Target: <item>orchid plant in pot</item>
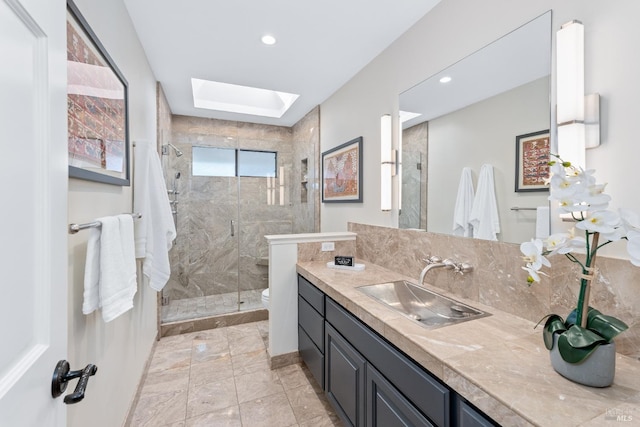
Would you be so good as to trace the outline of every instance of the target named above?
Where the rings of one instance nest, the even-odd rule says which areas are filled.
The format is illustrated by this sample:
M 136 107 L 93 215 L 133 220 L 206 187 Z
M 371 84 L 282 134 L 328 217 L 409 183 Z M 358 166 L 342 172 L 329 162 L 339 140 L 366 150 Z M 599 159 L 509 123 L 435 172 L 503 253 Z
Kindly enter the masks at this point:
M 584 384 L 602 387 L 612 384 L 615 367 L 615 346 L 608 358 L 613 365 L 606 377 L 595 380 L 582 380 L 583 371 L 575 378 L 571 373 L 590 359 L 597 349 L 612 342 L 613 338 L 629 327 L 617 318 L 605 315 L 589 306 L 590 286 L 597 274 L 595 263 L 599 249 L 613 242 L 625 240 L 632 265 L 640 266 L 640 216 L 633 212 L 621 209 L 617 212 L 608 209 L 610 196 L 604 193 L 605 185 L 596 183 L 593 170 L 583 170 L 552 154 L 549 200 L 559 202 L 560 210 L 571 215 L 576 222 L 575 227 L 568 232 L 553 234 L 544 241 L 537 239 L 522 243 L 520 247 L 526 265 L 522 268 L 527 271 L 529 284 L 540 281 L 540 275 L 546 275 L 541 270 L 542 266 L 551 267 L 547 256 L 564 255 L 581 269 L 579 294 L 576 306 L 566 319 L 556 314 L 547 315 L 543 333 L 545 345 L 552 353 L 551 359 L 554 369 L 564 376 Z M 567 367 L 558 366 L 564 361 Z

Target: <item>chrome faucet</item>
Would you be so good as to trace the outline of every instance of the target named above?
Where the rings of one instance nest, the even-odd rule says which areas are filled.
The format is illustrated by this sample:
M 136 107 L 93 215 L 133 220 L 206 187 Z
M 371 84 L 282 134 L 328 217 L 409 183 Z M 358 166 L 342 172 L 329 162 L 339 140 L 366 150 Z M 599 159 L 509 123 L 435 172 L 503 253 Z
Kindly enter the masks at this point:
M 442 260 L 439 256 L 432 256 L 424 260 L 427 264 L 420 274 L 419 281 L 418 283 L 421 285 L 423 284 L 425 276 L 431 269 L 440 268 L 452 269 L 456 269 L 456 264 L 453 260 L 449 259 Z
M 456 263 L 454 270 L 458 273 L 462 275 L 465 273 L 471 272 L 473 270 L 473 266 L 471 264 L 467 263 L 458 263 L 457 265 Z

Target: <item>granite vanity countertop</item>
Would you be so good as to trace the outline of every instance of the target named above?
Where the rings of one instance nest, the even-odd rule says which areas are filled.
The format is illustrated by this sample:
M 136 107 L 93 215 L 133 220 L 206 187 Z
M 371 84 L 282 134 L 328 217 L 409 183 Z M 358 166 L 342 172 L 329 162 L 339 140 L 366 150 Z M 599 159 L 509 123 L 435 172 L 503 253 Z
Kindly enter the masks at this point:
M 533 329 L 534 323 L 473 301 L 467 300 L 434 287 L 425 287 L 492 314 L 490 316 L 436 329 L 428 329 L 359 291 L 356 287 L 404 279 L 415 283 L 417 280 L 366 262 L 364 271 L 348 271 L 327 268 L 326 262 L 298 262 L 297 272 L 452 388 L 503 426 L 610 426 L 640 425 L 640 360 L 618 355 L 616 361 L 616 374 L 613 386 L 605 388 L 592 388 L 576 384 L 562 377 L 553 370 L 541 336 L 541 329 Z

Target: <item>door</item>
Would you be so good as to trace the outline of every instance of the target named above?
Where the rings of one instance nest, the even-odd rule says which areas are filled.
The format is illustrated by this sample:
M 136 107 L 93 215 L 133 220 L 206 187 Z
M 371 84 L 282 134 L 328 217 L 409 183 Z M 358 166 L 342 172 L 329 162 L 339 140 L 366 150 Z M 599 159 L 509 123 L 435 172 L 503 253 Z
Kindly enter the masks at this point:
M 0 216 L 0 341 L 0 426 L 65 426 L 66 413 L 62 399 L 53 399 L 51 395 L 51 380 L 57 361 L 65 358 L 67 349 L 67 217 L 66 82 L 66 40 L 65 21 L 66 5 L 63 0 L 0 0 L 0 90 L 0 182 L 3 189 Z

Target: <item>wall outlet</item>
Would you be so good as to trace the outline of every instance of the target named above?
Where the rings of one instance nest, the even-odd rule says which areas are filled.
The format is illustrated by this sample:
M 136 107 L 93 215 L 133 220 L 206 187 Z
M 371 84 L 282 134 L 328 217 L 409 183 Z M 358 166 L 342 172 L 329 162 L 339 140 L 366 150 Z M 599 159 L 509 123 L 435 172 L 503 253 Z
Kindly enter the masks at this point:
M 335 243 L 333 242 L 322 242 L 322 245 L 321 250 L 324 251 L 334 251 L 335 249 Z

